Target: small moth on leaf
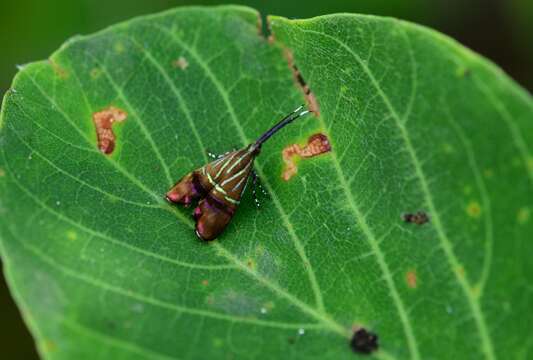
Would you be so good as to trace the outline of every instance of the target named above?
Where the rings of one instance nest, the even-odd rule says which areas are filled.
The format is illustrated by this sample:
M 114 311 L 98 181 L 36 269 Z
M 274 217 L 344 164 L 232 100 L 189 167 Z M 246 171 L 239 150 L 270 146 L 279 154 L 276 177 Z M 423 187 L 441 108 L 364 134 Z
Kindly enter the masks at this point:
M 196 221 L 196 234 L 200 239 L 208 241 L 212 240 L 219 236 L 231 220 L 238 206 L 253 168 L 253 162 L 259 154 L 262 145 L 274 134 L 283 127 L 309 112 L 301 106 L 295 110 L 262 135 L 258 140 L 242 149 L 226 153 L 215 160 L 187 174 L 174 185 L 166 195 L 168 201 L 181 204 L 187 207 L 194 201 L 199 200 L 198 206 L 194 209 L 193 216 Z

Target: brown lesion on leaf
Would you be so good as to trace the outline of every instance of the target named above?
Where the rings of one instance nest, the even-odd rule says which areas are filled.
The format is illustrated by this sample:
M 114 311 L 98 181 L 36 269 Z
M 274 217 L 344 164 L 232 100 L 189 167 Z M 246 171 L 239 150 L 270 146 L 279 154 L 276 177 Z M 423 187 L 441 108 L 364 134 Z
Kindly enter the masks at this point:
M 251 258 L 248 258 L 246 261 L 246 266 L 251 269 L 253 270 L 256 269 L 257 265 L 255 260 Z
M 181 70 L 185 70 L 189 65 L 189 64 L 186 58 L 182 56 L 180 56 L 180 57 L 172 62 L 172 66 L 175 68 L 180 68 Z
M 286 58 L 290 69 L 291 69 L 295 81 L 298 86 L 302 91 L 304 93 L 309 110 L 314 113 L 317 117 L 320 116 L 320 110 L 318 102 L 316 97 L 303 77 L 300 71 L 296 65 L 294 61 L 294 57 L 291 51 L 285 48 L 284 53 Z
M 415 270 L 413 269 L 408 271 L 407 271 L 405 275 L 405 279 L 408 287 L 412 289 L 416 288 L 417 286 L 417 274 Z
M 418 211 L 414 213 L 406 213 L 402 215 L 402 218 L 404 222 L 409 223 L 413 223 L 418 225 L 422 225 L 428 222 L 429 221 L 429 217 L 427 213 L 423 211 Z
M 370 354 L 379 349 L 378 335 L 368 330 L 363 327 L 358 326 L 354 326 L 353 330 L 353 334 L 350 342 L 350 346 L 352 350 L 356 353 L 365 354 Z
M 52 68 L 56 76 L 60 78 L 61 79 L 67 79 L 69 75 L 66 69 L 64 68 L 54 60 L 53 59 L 49 59 L 48 61 Z
M 479 218 L 481 214 L 481 207 L 478 201 L 470 201 L 467 206 L 466 209 L 468 215 L 473 218 Z
M 96 67 L 97 68 L 93 68 L 90 72 L 90 75 L 93 80 L 97 79 L 101 76 L 102 72 L 102 70 L 100 68 Z
M 103 110 L 93 114 L 93 120 L 96 130 L 98 144 L 98 148 L 105 154 L 111 154 L 115 148 L 116 138 L 112 128 L 112 125 L 116 122 L 123 122 L 127 117 L 127 113 L 121 109 L 111 106 Z
M 283 161 L 285 162 L 285 167 L 282 174 L 282 178 L 286 181 L 290 180 L 297 172 L 297 166 L 295 161 L 295 157 L 298 156 L 301 158 L 309 158 L 331 151 L 331 146 L 328 137 L 320 132 L 309 137 L 307 145 L 302 147 L 298 144 L 292 144 L 284 148 L 282 152 Z

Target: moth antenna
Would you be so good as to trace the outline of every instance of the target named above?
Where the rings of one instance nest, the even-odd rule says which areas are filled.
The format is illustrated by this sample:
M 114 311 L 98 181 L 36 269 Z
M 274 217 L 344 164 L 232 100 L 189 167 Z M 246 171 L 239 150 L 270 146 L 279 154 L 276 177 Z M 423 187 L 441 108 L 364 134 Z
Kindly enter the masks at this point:
M 284 127 L 298 118 L 305 115 L 311 111 L 307 110 L 300 111 L 304 108 L 304 105 L 301 105 L 291 113 L 288 115 L 267 131 L 255 142 L 253 146 L 254 150 L 259 149 L 264 142 L 265 142 L 273 135 L 282 128 Z

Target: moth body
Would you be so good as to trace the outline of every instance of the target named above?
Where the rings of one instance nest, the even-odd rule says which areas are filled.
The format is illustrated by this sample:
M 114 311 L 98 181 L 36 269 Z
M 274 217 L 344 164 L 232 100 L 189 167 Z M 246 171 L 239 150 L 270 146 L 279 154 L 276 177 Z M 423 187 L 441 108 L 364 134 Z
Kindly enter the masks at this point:
M 198 169 L 186 175 L 175 184 L 166 195 L 168 201 L 181 204 L 187 207 L 194 201 L 199 201 L 193 212 L 193 216 L 196 221 L 196 233 L 199 238 L 208 241 L 215 239 L 228 225 L 237 209 L 253 168 L 254 161 L 260 151 L 262 144 L 280 129 L 297 118 L 309 112 L 307 111 L 300 111 L 303 107 L 299 107 L 263 135 L 255 142 L 242 149 L 229 152 Z

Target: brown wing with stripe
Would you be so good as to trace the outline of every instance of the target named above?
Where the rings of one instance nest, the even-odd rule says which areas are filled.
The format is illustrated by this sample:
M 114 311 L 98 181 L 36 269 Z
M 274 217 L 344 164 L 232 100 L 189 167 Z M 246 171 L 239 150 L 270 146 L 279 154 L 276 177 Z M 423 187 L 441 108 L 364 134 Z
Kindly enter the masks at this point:
M 254 161 L 257 151 L 251 145 L 246 148 L 228 153 L 201 168 L 190 173 L 181 179 L 167 194 L 167 200 L 176 203 L 181 203 L 187 206 L 193 201 L 200 199 L 199 205 L 195 208 L 193 215 L 196 220 L 196 232 L 199 237 L 205 240 L 211 240 L 217 237 L 225 228 L 233 216 L 238 206 L 249 176 L 252 170 Z

